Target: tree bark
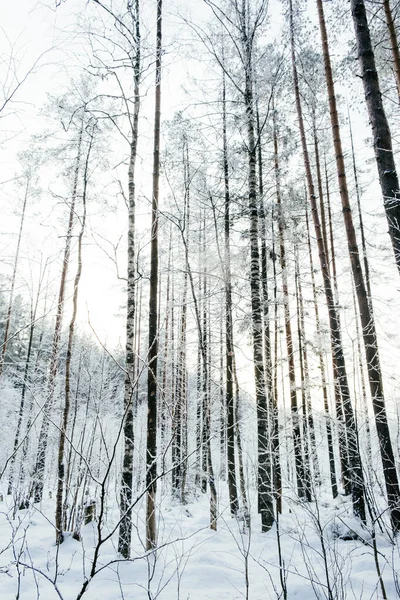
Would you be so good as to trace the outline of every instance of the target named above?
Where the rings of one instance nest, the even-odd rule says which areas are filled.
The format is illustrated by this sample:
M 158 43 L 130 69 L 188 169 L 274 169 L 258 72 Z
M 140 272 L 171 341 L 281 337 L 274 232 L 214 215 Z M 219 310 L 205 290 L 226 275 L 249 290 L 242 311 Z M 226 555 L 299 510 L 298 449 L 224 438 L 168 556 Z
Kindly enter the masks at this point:
M 202 491 L 205 493 L 207 489 L 207 479 L 204 478 L 207 473 L 210 492 L 210 529 L 217 530 L 217 492 L 212 459 L 211 446 L 211 410 L 209 392 L 209 372 L 210 368 L 207 344 L 207 283 L 206 271 L 203 280 L 203 287 L 205 282 L 204 294 L 202 311 L 200 311 L 199 302 L 196 293 L 192 270 L 190 264 L 188 248 L 183 229 L 180 228 L 181 237 L 185 252 L 185 263 L 193 301 L 195 318 L 198 332 L 199 350 L 198 360 L 200 357 L 202 369 L 198 369 L 198 393 L 201 393 L 201 402 L 198 403 L 197 416 L 197 426 L 199 427 L 201 418 L 201 429 L 197 428 L 196 434 L 197 446 L 201 451 L 196 460 L 201 460 L 201 474 L 200 479 Z M 200 365 L 200 361 L 198 361 L 198 368 Z
M 290 403 L 292 419 L 292 430 L 297 491 L 299 498 L 305 498 L 311 502 L 310 481 L 308 466 L 304 460 L 303 453 L 303 446 L 301 432 L 299 410 L 297 399 L 297 393 L 295 371 L 294 352 L 290 310 L 286 255 L 285 236 L 285 228 L 282 210 L 279 167 L 278 141 L 276 128 L 274 125 L 274 163 L 276 187 L 276 211 L 278 224 L 279 240 L 279 253 L 282 281 L 282 286 L 286 343 L 289 381 Z
M 392 52 L 394 66 L 396 82 L 397 91 L 399 102 L 400 104 L 400 55 L 397 37 L 396 30 L 392 13 L 389 0 L 383 0 L 383 3 L 386 21 L 387 26 L 389 31 L 389 35 Z
M 63 501 L 65 477 L 65 458 L 64 454 L 71 400 L 70 396 L 71 380 L 71 367 L 73 352 L 74 335 L 78 306 L 77 307 L 78 299 L 79 285 L 82 272 L 82 241 L 85 230 L 86 218 L 86 205 L 88 178 L 88 170 L 91 150 L 93 143 L 93 131 L 92 131 L 86 155 L 85 166 L 83 176 L 83 183 L 82 200 L 83 214 L 81 218 L 81 228 L 78 237 L 78 264 L 74 282 L 73 301 L 73 309 L 69 327 L 69 331 L 66 358 L 65 371 L 65 392 L 64 407 L 60 431 L 58 450 L 58 475 L 55 518 L 56 544 L 64 542 L 63 523 L 65 519 L 63 513 Z
M 367 17 L 364 0 L 351 0 L 351 8 L 357 46 L 358 57 L 364 89 L 365 98 L 374 141 L 374 149 L 386 216 L 388 221 L 389 231 L 397 267 L 400 273 L 400 200 L 399 181 L 393 154 L 391 133 L 382 101 L 382 97 Z
M 134 30 L 132 37 L 132 48 L 134 52 L 133 65 L 134 93 L 133 114 L 129 116 L 131 132 L 130 151 L 128 173 L 128 223 L 127 246 L 127 291 L 125 357 L 124 406 L 123 445 L 123 460 L 120 487 L 120 520 L 118 540 L 118 552 L 125 558 L 129 558 L 130 554 L 132 523 L 133 476 L 134 434 L 134 391 L 137 386 L 135 350 L 136 312 L 136 287 L 135 226 L 135 209 L 136 197 L 135 170 L 137 154 L 140 100 L 141 50 L 141 38 L 139 12 L 139 0 L 128 4 Z
M 157 387 L 158 337 L 157 327 L 158 319 L 158 238 L 160 159 L 161 92 L 162 23 L 162 0 L 157 0 L 156 64 L 155 87 L 155 111 L 154 134 L 152 207 L 151 234 L 150 281 L 149 315 L 148 366 L 147 397 L 148 408 L 147 419 L 147 440 L 146 463 L 147 467 L 146 480 L 147 491 L 146 512 L 146 549 L 149 550 L 156 547 L 156 516 L 157 464 Z
M 349 452 L 349 476 L 351 480 L 351 487 L 354 513 L 365 522 L 365 511 L 363 477 L 361 461 L 358 448 L 355 419 L 350 397 L 338 315 L 334 300 L 319 218 L 314 185 L 312 175 L 303 119 L 295 54 L 293 14 L 292 0 L 290 0 L 290 22 L 291 52 L 293 76 L 297 115 L 299 126 L 307 184 L 317 243 L 329 318 L 334 376 L 337 376 L 340 386 L 348 440 Z M 337 412 L 340 413 L 341 407 L 337 407 Z
M 224 251 L 225 305 L 225 339 L 226 351 L 225 355 L 226 371 L 226 397 L 227 447 L 228 485 L 229 490 L 230 508 L 232 516 L 237 515 L 238 505 L 238 500 L 236 478 L 235 451 L 235 419 L 234 396 L 234 355 L 233 332 L 232 303 L 232 286 L 230 240 L 230 203 L 229 172 L 227 138 L 226 105 L 226 89 L 225 72 L 223 71 L 222 105 L 223 129 L 223 160 L 224 182 Z
M 253 70 L 252 57 L 254 36 L 255 30 L 249 31 L 248 7 L 246 0 L 242 0 L 242 9 L 237 8 L 244 56 L 244 76 L 245 82 L 244 101 L 246 114 L 247 138 L 248 173 L 248 198 L 249 220 L 250 254 L 250 283 L 254 369 L 257 412 L 258 454 L 258 489 L 259 511 L 261 513 L 262 531 L 266 532 L 272 527 L 274 520 L 273 498 L 272 491 L 272 475 L 271 446 L 268 411 L 268 403 L 265 379 L 263 351 L 263 332 L 260 287 L 260 260 L 258 242 L 259 230 L 256 165 L 257 161 L 256 151 L 254 101 L 253 94 Z
M 276 262 L 277 258 L 275 250 L 275 230 L 274 225 L 275 219 L 274 208 L 272 208 L 271 222 L 272 246 L 271 254 L 274 286 L 273 296 L 274 308 L 274 362 L 271 366 L 272 387 L 273 393 L 272 401 L 273 407 L 273 430 L 272 443 L 274 479 L 274 488 L 276 500 L 276 508 L 277 514 L 282 513 L 282 482 L 280 452 L 279 429 L 278 398 L 278 384 L 277 380 L 278 376 L 278 305 L 277 294 L 278 288 Z
M 342 442 L 339 446 L 339 452 L 341 464 L 342 480 L 344 488 L 345 494 L 351 494 L 351 487 L 350 466 L 348 437 L 346 429 L 342 398 L 341 394 L 342 392 L 337 368 L 333 364 L 334 387 L 334 391 L 337 421 L 340 429 L 339 434 L 341 437 Z M 325 156 L 325 178 L 326 196 L 328 213 L 329 235 L 329 248 L 331 256 L 331 270 L 334 293 L 335 301 L 338 308 L 337 313 L 339 327 L 341 331 L 339 292 L 338 287 L 336 263 L 336 255 L 334 239 L 332 213 L 331 208 L 329 179 L 327 165 Z
M 172 493 L 181 503 L 185 503 L 185 489 L 186 457 L 185 448 L 187 448 L 187 431 L 185 424 L 187 417 L 187 370 L 186 366 L 187 306 L 188 274 L 185 269 L 183 285 L 181 317 L 178 347 L 179 347 L 177 362 L 176 390 L 174 399 L 173 420 L 172 429 L 173 433 L 172 440 Z M 184 189 L 185 195 L 184 204 L 183 227 L 186 238 L 186 244 L 189 249 L 190 203 L 190 169 L 187 137 L 184 135 L 182 153 L 182 157 L 184 173 Z
M 298 243 L 295 243 L 295 270 L 296 288 L 297 310 L 297 321 L 300 369 L 301 375 L 301 384 L 303 415 L 303 430 L 304 448 L 310 447 L 309 454 L 311 454 L 311 462 L 309 457 L 306 461 L 308 472 L 311 473 L 311 463 L 313 466 L 314 481 L 319 485 L 321 484 L 321 477 L 318 458 L 316 441 L 314 419 L 311 398 L 311 387 L 305 327 L 304 304 L 300 271 Z M 308 481 L 311 491 L 311 478 L 309 475 Z
M 322 43 L 333 139 L 335 150 L 338 180 L 353 277 L 355 285 L 363 336 L 369 381 L 382 462 L 392 526 L 394 533 L 398 533 L 400 529 L 400 492 L 386 412 L 377 336 L 375 326 L 375 322 L 367 292 L 360 259 L 350 205 L 337 111 L 335 94 L 323 8 L 322 0 L 317 1 Z
M 62 267 L 53 340 L 50 362 L 48 380 L 48 385 L 45 402 L 43 408 L 43 418 L 39 436 L 38 446 L 31 491 L 31 495 L 36 503 L 42 500 L 44 482 L 46 455 L 50 414 L 54 401 L 54 396 L 58 366 L 59 347 L 61 338 L 63 313 L 67 275 L 68 271 L 71 247 L 72 233 L 75 217 L 75 206 L 78 193 L 78 185 L 81 162 L 82 142 L 84 127 L 84 114 L 82 114 L 78 138 L 78 142 L 74 173 L 72 194 L 66 238 Z
M 317 340 L 318 347 L 317 350 L 321 375 L 321 379 L 323 399 L 325 414 L 325 423 L 327 440 L 329 463 L 330 476 L 332 495 L 335 499 L 338 494 L 333 443 L 333 435 L 331 418 L 330 414 L 326 373 L 324 359 L 324 355 L 321 344 L 322 344 L 321 327 L 318 304 L 313 261 L 309 225 L 308 211 L 306 208 L 306 218 L 307 238 L 308 252 L 310 267 L 315 317 Z

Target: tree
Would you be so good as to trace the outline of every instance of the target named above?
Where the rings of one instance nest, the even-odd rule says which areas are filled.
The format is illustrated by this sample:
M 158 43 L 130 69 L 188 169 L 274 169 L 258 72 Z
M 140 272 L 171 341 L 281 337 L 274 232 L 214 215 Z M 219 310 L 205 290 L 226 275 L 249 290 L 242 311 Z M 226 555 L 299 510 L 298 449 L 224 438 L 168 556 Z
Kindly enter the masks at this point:
M 398 97 L 400 103 L 400 55 L 395 24 L 389 0 L 383 0 L 383 4 L 385 15 L 387 27 L 388 27 L 390 43 L 391 47 L 394 66 L 396 83 Z
M 400 273 L 400 210 L 399 181 L 393 154 L 392 143 L 392 138 L 383 103 L 379 80 L 365 6 L 364 0 L 351 0 L 351 8 L 356 39 L 358 57 L 364 89 L 365 99 L 373 135 L 375 155 L 386 216 L 388 221 L 389 231 L 397 267 Z
M 43 493 L 48 433 L 53 403 L 58 369 L 59 349 L 62 332 L 62 325 L 67 279 L 70 257 L 73 227 L 75 222 L 75 207 L 77 199 L 82 157 L 82 149 L 85 126 L 86 111 L 84 106 L 79 108 L 74 115 L 78 127 L 77 134 L 75 163 L 73 168 L 71 200 L 62 265 L 57 305 L 51 356 L 48 373 L 46 397 L 43 409 L 43 418 L 39 436 L 38 446 L 30 495 L 33 496 L 35 502 L 41 502 Z
M 307 185 L 317 243 L 329 318 L 333 368 L 334 375 L 337 379 L 340 387 L 342 404 L 336 407 L 338 418 L 343 410 L 346 429 L 349 457 L 349 462 L 345 466 L 344 477 L 348 479 L 351 484 L 351 489 L 354 512 L 361 520 L 365 521 L 364 487 L 361 460 L 359 453 L 356 427 L 349 389 L 338 314 L 335 304 L 320 221 L 307 144 L 301 103 L 295 52 L 294 23 L 292 0 L 289 1 L 289 12 L 292 66 L 296 106 Z
M 400 491 L 387 417 L 383 386 L 382 374 L 374 315 L 371 309 L 372 304 L 368 294 L 361 263 L 350 204 L 340 132 L 332 70 L 322 0 L 317 0 L 318 11 L 324 59 L 327 89 L 336 162 L 338 180 L 351 265 L 360 315 L 370 388 L 378 436 L 391 520 L 394 533 L 398 533 L 400 529 Z M 359 6 L 355 12 L 359 14 Z
M 297 490 L 299 498 L 306 498 L 309 502 L 311 499 L 311 485 L 309 465 L 303 453 L 303 446 L 306 442 L 304 436 L 302 439 L 297 392 L 295 370 L 294 349 L 289 302 L 288 269 L 286 255 L 285 232 L 285 225 L 281 199 L 280 172 L 279 165 L 278 142 L 276 127 L 274 127 L 274 165 L 276 184 L 276 192 L 277 200 L 276 211 L 278 224 L 279 242 L 279 253 L 282 278 L 282 287 L 284 307 L 284 315 L 287 355 L 289 377 L 290 393 L 290 401 L 292 417 L 293 441 Z
M 135 171 L 137 156 L 139 129 L 140 97 L 140 88 L 142 69 L 140 10 L 139 0 L 126 3 L 126 9 L 119 14 L 112 5 L 108 6 L 99 0 L 92 0 L 113 20 L 116 37 L 111 43 L 115 52 L 111 51 L 112 65 L 103 65 L 107 74 L 111 72 L 116 81 L 121 95 L 120 100 L 123 106 L 128 128 L 128 134 L 123 136 L 129 147 L 128 176 L 128 198 L 123 194 L 128 210 L 126 300 L 125 378 L 124 387 L 124 423 L 123 432 L 124 444 L 120 496 L 120 520 L 118 550 L 123 557 L 129 558 L 131 549 L 133 484 L 134 424 L 134 412 L 133 408 L 134 394 L 138 384 L 137 370 L 139 366 L 136 357 L 136 327 L 137 321 L 136 298 L 137 272 L 136 265 L 135 230 L 136 186 Z M 124 89 L 123 79 L 118 75 L 122 64 L 127 71 L 129 79 L 133 79 L 133 108 L 129 95 Z M 114 122 L 119 131 L 119 126 Z
M 253 346 L 253 356 L 257 411 L 258 443 L 258 495 L 263 531 L 268 531 L 272 526 L 274 519 L 272 487 L 272 459 L 267 391 L 265 376 L 263 348 L 263 334 L 261 296 L 259 237 L 259 209 L 257 193 L 257 155 L 256 120 L 254 93 L 254 59 L 256 34 L 266 18 L 267 3 L 263 0 L 253 9 L 247 0 L 231 4 L 235 32 L 239 39 L 234 39 L 234 33 L 229 31 L 228 27 L 233 21 L 225 15 L 224 11 L 210 0 L 205 0 L 228 33 L 238 51 L 243 79 L 243 89 L 239 88 L 243 101 L 247 134 L 248 186 L 249 240 L 250 250 L 250 286 Z
M 0 364 L 0 378 L 3 372 L 6 353 L 9 337 L 12 314 L 14 295 L 14 291 L 16 280 L 21 241 L 25 218 L 26 209 L 32 183 L 33 172 L 32 171 L 33 166 L 28 168 L 24 177 L 26 181 L 21 214 L 19 231 L 18 236 L 11 282 L 8 308 L 4 332 L 4 339 L 1 347 Z
M 149 333 L 147 361 L 148 365 L 147 400 L 148 405 L 147 426 L 147 438 L 146 461 L 147 468 L 146 479 L 147 493 L 146 516 L 146 546 L 148 550 L 156 547 L 156 506 L 157 474 L 157 396 L 158 392 L 157 373 L 158 351 L 158 231 L 159 209 L 160 149 L 161 107 L 161 67 L 162 45 L 162 0 L 157 0 L 156 64 L 155 85 L 155 104 L 153 162 L 153 179 L 151 225 L 150 287 L 149 304 Z
M 56 543 L 59 544 L 64 541 L 63 524 L 66 520 L 64 499 L 65 495 L 64 489 L 66 472 L 65 451 L 65 445 L 71 406 L 71 366 L 73 354 L 75 329 L 78 307 L 78 296 L 79 288 L 82 272 L 82 242 L 85 231 L 86 219 L 86 204 L 89 173 L 89 164 L 94 138 L 94 131 L 96 127 L 95 121 L 89 121 L 86 126 L 89 138 L 87 146 L 83 171 L 82 202 L 82 206 L 81 227 L 78 236 L 78 250 L 77 269 L 74 280 L 73 297 L 73 309 L 71 319 L 69 324 L 68 339 L 65 366 L 65 391 L 64 406 L 59 438 L 58 451 L 58 474 L 55 521 L 56 529 Z
M 238 508 L 238 499 L 236 481 L 235 450 L 235 437 L 234 380 L 234 351 L 232 305 L 232 284 L 230 239 L 231 231 L 231 199 L 229 183 L 229 169 L 227 135 L 226 78 L 225 71 L 222 69 L 222 123 L 224 190 L 224 267 L 225 289 L 225 354 L 226 376 L 226 409 L 227 453 L 228 481 L 231 514 L 236 516 Z

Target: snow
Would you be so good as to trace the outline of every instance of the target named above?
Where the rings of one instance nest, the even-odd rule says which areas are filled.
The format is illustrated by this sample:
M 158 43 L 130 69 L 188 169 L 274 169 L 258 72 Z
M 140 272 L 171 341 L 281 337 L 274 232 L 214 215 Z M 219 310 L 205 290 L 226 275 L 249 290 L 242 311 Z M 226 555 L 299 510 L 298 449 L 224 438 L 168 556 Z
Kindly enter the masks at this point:
M 208 529 L 209 500 L 206 495 L 185 506 L 173 506 L 167 496 L 161 501 L 159 516 L 159 548 L 156 553 L 146 553 L 144 549 L 143 506 L 138 506 L 134 523 L 131 561 L 121 560 L 116 551 L 117 531 L 101 548 L 97 574 L 91 580 L 83 597 L 87 600 L 113 600 L 119 598 L 126 600 L 156 599 L 165 600 L 265 600 L 283 597 L 279 573 L 279 562 L 276 527 L 266 534 L 261 534 L 258 515 L 252 510 L 252 531 L 244 534 L 241 523 L 230 517 L 222 483 L 218 532 Z M 298 503 L 294 499 L 285 501 L 279 524 L 284 579 L 287 583 L 287 599 L 305 600 L 329 598 L 321 542 L 318 529 L 321 524 L 329 576 L 334 599 L 378 599 L 383 597 L 374 561 L 371 532 L 364 530 L 350 514 L 347 500 L 341 497 L 333 502 L 325 493 L 320 493 L 317 501 L 308 505 Z M 16 598 L 31 600 L 75 599 L 90 572 L 97 535 L 97 521 L 82 528 L 82 541 L 77 541 L 69 534 L 58 549 L 55 544 L 54 525 L 54 500 L 46 499 L 39 508 L 34 506 L 13 515 L 13 498 L 9 496 L 0 504 L 0 552 L 1 598 L 5 600 Z M 394 547 L 385 535 L 377 529 L 376 534 L 379 562 L 388 599 L 396 598 L 396 575 L 400 567 L 398 542 Z M 117 506 L 109 509 L 103 528 L 104 537 L 119 519 Z M 345 541 L 340 538 L 349 531 L 354 538 Z M 246 568 L 249 584 L 246 590 Z

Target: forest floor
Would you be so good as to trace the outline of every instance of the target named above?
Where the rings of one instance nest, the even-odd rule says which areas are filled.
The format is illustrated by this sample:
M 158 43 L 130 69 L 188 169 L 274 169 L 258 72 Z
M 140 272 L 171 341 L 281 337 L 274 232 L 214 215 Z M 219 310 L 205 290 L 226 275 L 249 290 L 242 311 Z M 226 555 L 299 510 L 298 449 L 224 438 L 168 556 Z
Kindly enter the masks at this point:
M 156 553 L 147 554 L 144 550 L 143 507 L 138 507 L 134 523 L 131 561 L 120 561 L 116 549 L 118 531 L 101 548 L 98 570 L 82 597 L 86 600 L 214 600 L 264 600 L 284 598 L 283 587 L 287 590 L 286 600 L 310 600 L 319 599 L 344 600 L 394 599 L 399 597 L 400 559 L 399 541 L 393 545 L 388 536 L 376 528 L 377 559 L 386 595 L 382 591 L 374 556 L 372 531 L 364 530 L 349 514 L 348 500 L 340 497 L 334 501 L 324 493 L 319 493 L 317 501 L 307 505 L 288 500 L 284 502 L 279 524 L 280 549 L 282 558 L 280 569 L 276 526 L 268 533 L 260 534 L 260 520 L 253 505 L 251 533 L 243 533 L 241 522 L 231 518 L 227 507 L 220 513 L 217 533 L 208 528 L 209 510 L 207 495 L 183 506 L 173 505 L 166 494 L 159 508 L 159 548 Z M 6 496 L 0 504 L 0 599 L 43 600 L 75 600 L 90 570 L 96 539 L 97 521 L 82 527 L 82 541 L 75 541 L 69 533 L 58 550 L 55 544 L 54 515 L 54 499 L 48 499 L 14 515 L 12 497 Z M 117 503 L 109 504 L 103 530 L 104 537 L 118 520 Z M 228 505 L 222 491 L 220 507 Z

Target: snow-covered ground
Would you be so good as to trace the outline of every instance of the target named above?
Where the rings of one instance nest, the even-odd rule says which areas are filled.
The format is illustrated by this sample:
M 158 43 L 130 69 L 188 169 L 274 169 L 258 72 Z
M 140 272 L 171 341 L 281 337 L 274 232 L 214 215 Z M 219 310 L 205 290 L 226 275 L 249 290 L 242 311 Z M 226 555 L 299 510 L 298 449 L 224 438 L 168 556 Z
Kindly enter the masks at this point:
M 116 551 L 118 531 L 102 546 L 96 572 L 82 597 L 88 600 L 140 600 L 144 599 L 177 600 L 266 600 L 284 597 L 282 582 L 286 584 L 288 600 L 330 599 L 335 600 L 384 598 L 374 555 L 371 531 L 364 531 L 350 515 L 348 503 L 340 496 L 335 502 L 323 493 L 319 494 L 318 501 L 307 505 L 285 500 L 279 523 L 281 562 L 280 572 L 277 527 L 265 534 L 260 533 L 259 517 L 253 509 L 251 533 L 242 533 L 242 524 L 230 517 L 223 489 L 217 533 L 208 528 L 208 497 L 204 496 L 184 506 L 173 506 L 167 497 L 159 503 L 159 548 L 156 553 L 145 553 L 144 547 L 143 507 L 138 505 L 133 529 L 132 560 L 122 561 Z M 76 600 L 86 577 L 89 578 L 97 536 L 97 521 L 82 527 L 82 541 L 75 541 L 70 534 L 58 549 L 55 544 L 54 523 L 54 500 L 46 499 L 39 509 L 37 505 L 13 515 L 11 496 L 0 502 L 0 599 Z M 392 545 L 388 537 L 376 528 L 377 557 L 387 599 L 399 598 L 399 544 Z M 118 520 L 117 504 L 107 508 L 107 516 L 102 532 L 104 538 Z M 357 539 L 342 540 L 343 534 Z

